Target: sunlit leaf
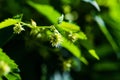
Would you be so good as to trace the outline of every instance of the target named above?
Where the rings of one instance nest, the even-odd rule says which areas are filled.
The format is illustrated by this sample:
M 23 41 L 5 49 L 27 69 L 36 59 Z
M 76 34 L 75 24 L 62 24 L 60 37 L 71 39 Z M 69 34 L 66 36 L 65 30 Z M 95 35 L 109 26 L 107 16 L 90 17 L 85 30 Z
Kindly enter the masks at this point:
M 84 58 L 86 57 L 81 57 L 80 60 L 87 65 L 88 65 L 88 61 Z
M 76 34 L 78 38 L 83 40 L 87 40 L 87 36 L 81 31 Z
M 11 25 L 15 24 L 19 22 L 19 20 L 15 19 L 9 19 L 11 18 L 7 19 L 4 21 L 0 23 L 0 29 L 4 28 Z
M 75 45 L 64 38 L 63 39 L 62 46 L 72 53 L 73 55 L 79 59 L 81 59 L 79 60 L 86 64 L 88 64 L 87 60 L 83 57 L 81 56 L 81 52 L 79 48 Z
M 57 26 L 65 31 L 70 32 L 70 31 L 73 32 L 77 32 L 81 29 L 80 28 L 78 25 L 66 22 L 63 22 Z
M 94 49 L 89 49 L 91 50 L 88 50 L 91 55 L 98 60 L 99 60 L 99 58 Z
M 73 55 L 79 58 L 81 57 L 81 52 L 79 48 L 72 43 L 67 40 L 64 38 L 63 39 L 62 46 L 69 50 L 72 54 L 73 52 Z
M 82 0 L 91 4 L 99 11 L 100 11 L 100 8 L 95 0 Z
M 53 23 L 57 23 L 58 19 L 61 15 L 60 13 L 55 10 L 52 6 L 48 5 L 46 5 L 35 3 L 29 0 L 28 3 L 29 5 L 35 9 L 41 14 L 45 16 Z

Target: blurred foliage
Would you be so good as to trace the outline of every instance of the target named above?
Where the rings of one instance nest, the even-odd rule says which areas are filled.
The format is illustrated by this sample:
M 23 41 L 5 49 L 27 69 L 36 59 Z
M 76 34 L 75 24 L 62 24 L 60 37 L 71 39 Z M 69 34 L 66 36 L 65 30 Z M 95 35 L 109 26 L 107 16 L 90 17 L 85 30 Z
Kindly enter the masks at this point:
M 120 65 L 119 60 L 120 62 L 120 20 L 119 16 L 120 12 L 120 0 L 18 0 L 0 0 L 0 49 L 0 65 L 0 76 L 1 76 L 0 80 L 21 80 L 19 79 L 26 80 L 102 80 L 120 80 L 120 68 L 119 70 Z M 5 70 L 4 66 L 10 67 L 11 71 Z M 23 15 L 22 17 L 21 12 Z M 20 75 L 19 77 L 18 72 Z M 20 68 L 20 73 L 19 71 Z
M 20 80 L 20 78 L 19 74 L 16 73 L 19 72 L 18 66 L 14 63 L 14 61 L 9 58 L 4 52 L 3 53 L 1 48 L 0 50 L 0 75 L 1 79 L 3 75 L 4 75 L 6 79 L 11 80 Z

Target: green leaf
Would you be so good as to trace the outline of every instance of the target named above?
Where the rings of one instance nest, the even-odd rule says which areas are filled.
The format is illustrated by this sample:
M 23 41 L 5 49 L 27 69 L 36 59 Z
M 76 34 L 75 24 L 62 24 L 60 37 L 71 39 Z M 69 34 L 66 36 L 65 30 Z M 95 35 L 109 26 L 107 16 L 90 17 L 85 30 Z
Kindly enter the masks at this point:
M 7 19 L 4 21 L 0 23 L 0 29 L 13 25 L 19 22 L 19 20 L 18 19 L 14 19 L 8 18 L 10 19 Z
M 58 27 L 65 31 L 70 32 L 76 32 L 80 31 L 80 27 L 77 25 L 72 23 L 64 22 L 64 21 L 60 24 L 58 24 Z
M 17 64 L 11 59 L 3 52 L 2 49 L 0 48 L 0 60 L 3 61 L 8 64 L 11 70 L 11 72 L 8 74 L 5 75 L 5 77 L 9 78 L 8 80 L 21 80 L 19 74 L 15 73 L 12 70 L 14 70 L 14 69 L 18 69 L 18 67 Z M 12 79 L 10 79 L 11 77 Z M 13 73 L 13 74 L 10 73 Z M 17 76 L 14 76 L 17 75 Z M 15 74 L 13 75 L 13 74 Z
M 13 19 L 15 19 L 21 21 L 23 16 L 23 14 L 19 14 L 14 16 L 13 15 Z
M 5 76 L 8 80 L 21 80 L 21 79 L 19 75 L 20 74 L 12 73 Z
M 100 10 L 100 8 L 95 0 L 82 0 L 89 3 L 95 7 L 99 12 Z
M 79 48 L 75 45 L 67 40 L 68 39 L 63 38 L 63 42 L 61 43 L 63 47 L 70 51 L 73 55 L 79 59 L 81 59 L 79 60 L 86 64 L 88 64 L 87 60 L 83 57 L 81 56 L 81 52 Z
M 82 62 L 87 65 L 88 65 L 88 61 L 84 58 L 86 57 L 82 57 L 80 58 L 81 62 Z
M 81 31 L 77 33 L 76 32 L 76 36 L 80 39 L 85 40 L 87 40 L 87 36 Z
M 94 49 L 89 49 L 91 50 L 88 50 L 91 55 L 98 60 L 99 60 L 99 58 Z
M 60 13 L 55 10 L 52 6 L 48 5 L 46 5 L 35 3 L 29 0 L 28 3 L 29 5 L 35 9 L 41 14 L 47 17 L 48 19 L 49 20 L 53 23 L 57 23 L 58 19 L 61 15 Z
M 100 16 L 95 16 L 95 20 L 99 26 L 99 27 L 103 33 L 104 34 L 111 45 L 116 53 L 118 53 L 119 48 L 118 47 L 111 35 L 107 29 L 104 22 Z

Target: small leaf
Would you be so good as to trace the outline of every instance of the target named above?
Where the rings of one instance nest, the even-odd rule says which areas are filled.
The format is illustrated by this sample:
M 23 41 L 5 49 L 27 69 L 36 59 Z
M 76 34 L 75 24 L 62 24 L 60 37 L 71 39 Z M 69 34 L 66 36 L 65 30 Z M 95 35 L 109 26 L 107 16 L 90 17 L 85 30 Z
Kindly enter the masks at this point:
M 71 31 L 72 32 L 76 32 L 80 31 L 80 27 L 78 25 L 66 22 L 63 22 L 57 26 L 65 31 L 70 32 Z
M 29 5 L 35 9 L 40 13 L 45 16 L 53 23 L 57 23 L 59 16 L 60 18 L 60 13 L 55 10 L 52 6 L 48 5 L 46 5 L 35 3 L 29 0 L 28 3 Z
M 16 19 L 12 19 L 11 18 L 7 19 L 4 21 L 0 23 L 0 29 L 4 28 L 8 26 L 13 25 L 19 22 L 20 21 Z
M 22 20 L 23 14 L 19 14 L 15 16 L 13 16 L 13 19 L 16 19 L 20 21 Z
M 89 49 L 91 50 L 88 50 L 91 55 L 98 60 L 99 60 L 99 58 L 94 49 Z
M 87 65 L 88 65 L 88 61 L 83 57 L 80 58 L 81 62 L 82 62 Z

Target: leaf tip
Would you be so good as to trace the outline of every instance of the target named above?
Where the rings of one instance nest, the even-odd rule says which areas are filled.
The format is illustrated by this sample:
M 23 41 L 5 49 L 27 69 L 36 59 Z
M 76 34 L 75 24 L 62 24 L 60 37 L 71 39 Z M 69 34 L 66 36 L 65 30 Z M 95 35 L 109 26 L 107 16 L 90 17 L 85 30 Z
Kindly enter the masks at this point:
M 97 55 L 94 49 L 90 49 L 89 52 L 92 56 L 98 60 L 100 60 L 99 56 Z

